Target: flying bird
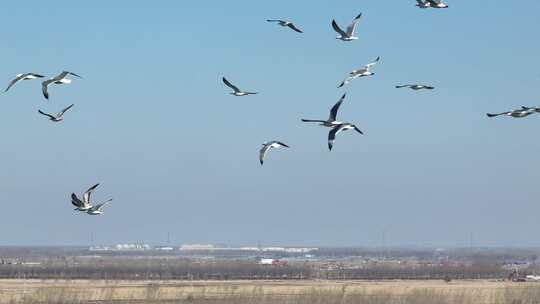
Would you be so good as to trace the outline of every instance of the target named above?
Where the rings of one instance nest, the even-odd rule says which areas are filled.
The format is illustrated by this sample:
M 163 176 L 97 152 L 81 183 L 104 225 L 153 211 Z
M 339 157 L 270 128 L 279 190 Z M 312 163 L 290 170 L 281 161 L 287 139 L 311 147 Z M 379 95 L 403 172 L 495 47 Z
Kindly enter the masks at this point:
M 102 208 L 113 200 L 114 199 L 110 199 L 102 203 L 95 205 L 97 206 L 92 207 L 88 210 L 86 212 L 87 214 L 92 215 L 99 215 L 103 214 Z
M 267 22 L 271 22 L 276 23 L 281 26 L 284 27 L 288 27 L 293 30 L 299 33 L 303 33 L 303 31 L 297 28 L 292 22 L 283 20 L 275 19 L 268 19 Z
M 535 113 L 535 109 L 523 107 L 520 109 L 516 109 L 516 110 L 499 113 L 494 114 L 490 113 L 485 114 L 489 117 L 495 117 L 503 115 L 515 118 L 523 118 Z
M 381 57 L 377 57 L 374 61 L 370 63 L 359 69 L 351 71 L 345 79 L 345 80 L 341 82 L 338 86 L 338 88 L 340 88 L 344 86 L 350 82 L 352 80 L 357 78 L 371 76 L 375 74 L 375 73 L 370 70 L 379 62 L 380 58 Z
M 344 31 L 340 28 L 335 20 L 334 21 L 333 19 L 331 24 L 334 30 L 339 34 L 336 38 L 337 39 L 344 41 L 349 41 L 356 40 L 359 38 L 354 36 L 354 33 L 357 25 L 362 15 L 362 13 L 361 13 L 355 17 L 352 22 L 347 28 L 346 32 Z
M 46 76 L 44 76 L 39 74 L 31 73 L 25 73 L 23 74 L 18 74 L 14 77 L 17 77 L 11 81 L 8 86 L 5 90 L 4 92 L 6 92 L 14 85 L 18 82 L 22 80 L 30 80 L 38 78 L 42 78 Z
M 92 206 L 90 202 L 90 198 L 92 193 L 99 185 L 99 183 L 94 185 L 87 190 L 83 193 L 82 200 L 78 198 L 76 194 L 74 193 L 71 194 L 72 204 L 77 207 L 73 210 L 79 211 L 83 211 L 86 212 L 92 208 Z
M 333 127 L 343 123 L 336 120 L 337 118 L 338 111 L 346 96 L 346 93 L 342 95 L 342 96 L 336 104 L 331 108 L 329 118 L 326 120 L 319 120 L 305 119 L 301 119 L 302 122 L 316 122 L 320 123 L 321 126 L 330 127 L 334 128 Z
M 72 80 L 65 78 L 70 75 L 75 76 L 79 78 L 83 78 L 82 77 L 74 73 L 67 71 L 63 71 L 63 72 L 56 76 L 48 80 L 42 82 L 42 88 L 43 96 L 47 99 L 49 99 L 48 86 L 51 84 L 68 84 L 72 82 Z
M 359 133 L 364 134 L 362 131 L 353 124 L 349 123 L 343 123 L 334 127 L 329 131 L 328 138 L 328 147 L 331 151 L 336 137 L 340 132 L 348 130 L 353 129 Z
M 229 94 L 236 96 L 244 96 L 258 94 L 258 92 L 249 92 L 240 90 L 240 89 L 231 83 L 224 77 L 222 79 L 223 83 L 233 90 L 234 91 Z
M 445 4 L 442 0 L 426 0 L 426 4 L 429 3 L 429 7 L 434 8 L 438 8 L 436 9 L 443 8 L 448 8 L 449 6 Z
M 39 113 L 50 118 L 48 119 L 54 122 L 59 122 L 63 120 L 63 115 L 70 109 L 75 105 L 73 104 L 71 104 L 71 105 L 65 108 L 60 112 L 55 115 L 52 115 L 44 112 L 40 110 L 38 110 Z
M 416 0 L 417 3 L 416 6 L 422 9 L 430 8 L 430 3 L 426 1 L 420 0 Z
M 424 89 L 428 90 L 432 90 L 435 88 L 432 86 L 425 85 L 419 84 L 410 84 L 406 85 L 399 85 L 395 87 L 398 88 L 409 88 L 413 90 L 420 90 Z
M 278 141 L 270 141 L 272 142 L 267 142 L 262 144 L 262 148 L 260 150 L 259 156 L 260 164 L 263 165 L 265 156 L 270 149 L 273 148 L 277 148 L 284 147 L 289 148 L 289 146 L 282 142 Z

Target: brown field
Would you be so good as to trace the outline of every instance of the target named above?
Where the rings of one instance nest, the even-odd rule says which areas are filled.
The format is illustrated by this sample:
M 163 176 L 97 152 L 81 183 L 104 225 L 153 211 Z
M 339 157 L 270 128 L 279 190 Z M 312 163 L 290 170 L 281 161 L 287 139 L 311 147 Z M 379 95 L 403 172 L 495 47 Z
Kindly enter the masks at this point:
M 271 304 L 278 303 L 333 304 L 353 303 L 440 304 L 490 304 L 494 303 L 507 304 L 527 304 L 540 303 L 540 284 L 532 283 L 517 283 L 481 280 L 469 281 L 455 281 L 448 283 L 441 281 L 384 281 L 380 282 L 366 281 L 228 281 L 199 281 L 195 282 L 179 281 L 101 281 L 75 280 L 71 281 L 53 280 L 0 280 L 0 304 L 9 303 L 172 303 L 208 303 L 233 304 L 256 303 Z

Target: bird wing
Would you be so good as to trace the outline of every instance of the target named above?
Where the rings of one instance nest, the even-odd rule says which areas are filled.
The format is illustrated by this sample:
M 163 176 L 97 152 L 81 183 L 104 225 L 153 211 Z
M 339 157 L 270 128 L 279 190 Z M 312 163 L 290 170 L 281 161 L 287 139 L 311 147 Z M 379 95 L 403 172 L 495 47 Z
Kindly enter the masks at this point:
M 339 100 L 331 109 L 330 112 L 329 121 L 336 121 L 338 111 L 346 96 L 346 92 Z
M 264 158 L 269 149 L 271 148 L 270 143 L 266 143 L 268 144 L 263 144 L 263 146 L 260 150 L 259 154 L 259 158 L 261 165 L 264 163 Z
M 97 205 L 92 208 L 94 211 L 98 211 L 106 205 L 110 203 L 112 200 L 113 199 L 109 199 L 108 201 L 101 203 Z
M 380 59 L 380 56 L 378 57 L 372 62 L 366 65 L 365 68 L 368 70 L 378 63 Z
M 361 13 L 355 17 L 352 22 L 347 28 L 347 34 L 348 36 L 352 36 L 353 35 L 357 25 L 362 15 L 362 13 Z
M 359 133 L 363 135 L 364 134 L 357 126 L 353 125 L 354 129 Z
M 48 87 L 51 83 L 55 82 L 54 78 L 42 82 L 42 90 L 43 96 L 47 99 L 49 99 L 48 88 Z
M 290 148 L 288 145 L 280 141 L 275 141 L 275 143 L 277 143 L 281 146 L 285 147 Z
M 55 119 L 56 117 L 50 114 L 44 112 L 40 110 L 38 110 L 38 114 L 39 113 L 50 118 L 51 119 Z
M 65 71 L 62 72 L 56 76 L 51 79 L 51 80 L 58 81 L 63 79 L 71 72 Z
M 293 23 L 290 23 L 289 22 L 288 27 L 297 32 L 302 33 L 303 33 L 303 31 L 297 28 Z
M 66 112 L 74 106 L 74 104 L 71 104 L 71 105 L 67 107 L 57 114 L 57 118 L 59 118 L 63 116 L 65 112 Z
M 423 1 L 424 0 L 416 0 L 419 6 L 424 6 L 425 5 Z
M 43 78 L 46 76 L 38 74 L 34 73 L 28 73 L 29 75 L 39 78 Z
M 238 89 L 239 88 L 235 86 L 231 83 L 224 77 L 223 76 L 222 80 L 224 83 L 226 85 L 232 89 L 236 92 L 242 92 Z
M 403 88 L 413 86 L 409 84 L 405 85 L 399 85 L 395 87 L 397 88 Z
M 29 75 L 28 73 L 24 73 L 26 74 L 22 74 L 11 81 L 8 86 L 5 90 L 4 92 L 6 92 L 14 85 L 20 80 Z
M 77 194 L 72 193 L 71 195 L 72 203 L 74 206 L 79 207 L 83 207 L 84 205 L 84 203 L 75 195 Z
M 68 72 L 69 75 L 75 76 L 79 78 L 83 78 L 81 76 L 77 74 L 72 72 Z
M 329 150 L 331 150 L 337 134 L 339 133 L 343 126 L 344 125 L 337 125 L 329 131 L 328 138 L 328 146 Z
M 91 187 L 86 191 L 84 192 L 83 197 L 83 202 L 86 204 L 90 204 L 90 200 L 91 194 L 99 185 L 99 182 Z
M 332 20 L 332 24 L 331 24 L 334 30 L 338 33 L 343 37 L 347 37 L 347 33 L 344 32 L 338 25 L 335 20 Z
M 270 22 L 283 22 L 283 20 L 275 19 L 268 19 L 265 21 Z

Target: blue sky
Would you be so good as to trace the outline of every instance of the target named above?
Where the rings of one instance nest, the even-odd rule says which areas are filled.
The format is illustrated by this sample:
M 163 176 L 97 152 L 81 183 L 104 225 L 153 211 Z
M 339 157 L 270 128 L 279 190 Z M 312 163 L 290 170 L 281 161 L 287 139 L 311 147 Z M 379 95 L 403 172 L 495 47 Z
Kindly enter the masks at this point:
M 66 69 L 84 76 L 67 86 L 50 88 L 51 101 L 42 99 L 39 81 L 22 82 L 0 97 L 3 105 L 0 192 L 3 214 L 0 224 L 2 245 L 66 245 L 87 244 L 93 231 L 96 243 L 140 242 L 163 243 L 169 231 L 175 243 L 200 243 L 321 245 L 336 246 L 378 246 L 385 228 L 389 245 L 468 246 L 470 231 L 480 246 L 540 246 L 536 233 L 540 227 L 538 140 L 536 136 L 540 115 L 522 119 L 487 119 L 484 113 L 508 110 L 524 105 L 538 105 L 540 43 L 537 38 L 540 3 L 531 0 L 484 5 L 480 2 L 448 1 L 449 10 L 419 10 L 413 1 L 243 1 L 96 1 L 81 3 L 72 1 L 3 3 L 0 17 L 3 22 L 2 79 L 6 86 L 15 74 L 29 71 L 52 76 Z M 326 146 L 327 129 L 299 122 L 301 118 L 325 118 L 330 108 L 343 92 L 349 93 L 338 117 L 355 123 L 367 134 L 341 133 L 331 153 Z M 80 193 L 97 181 L 102 184 L 95 193 L 94 200 L 115 199 L 100 218 L 73 213 L 69 198 L 70 192 Z M 360 40 L 348 43 L 337 41 L 329 23 L 334 17 L 343 27 L 359 12 L 365 14 L 357 30 Z M 335 88 L 346 73 L 378 57 L 382 56 L 374 77 L 352 81 L 345 90 Z M 262 169 L 257 160 L 260 143 L 276 138 L 289 144 L 292 149 L 272 151 Z M 76 105 L 61 124 L 53 124 L 37 114 L 38 108 L 53 113 L 72 103 Z M 262 92 L 256 96 L 234 98 L 220 81 L 223 75 L 244 89 Z M 301 34 L 264 22 L 268 17 L 289 19 L 306 32 Z M 435 91 L 396 90 L 394 85 L 413 82 L 434 84 Z

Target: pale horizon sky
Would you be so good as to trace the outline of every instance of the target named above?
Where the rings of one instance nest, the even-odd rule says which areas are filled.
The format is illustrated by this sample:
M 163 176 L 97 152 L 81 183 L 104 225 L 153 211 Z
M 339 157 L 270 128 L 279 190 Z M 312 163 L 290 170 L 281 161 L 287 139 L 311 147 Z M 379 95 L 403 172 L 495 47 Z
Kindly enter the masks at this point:
M 165 243 L 168 231 L 176 243 L 275 244 L 335 246 L 379 246 L 382 230 L 386 229 L 388 246 L 408 245 L 436 247 L 468 246 L 470 233 L 474 232 L 476 246 L 540 246 L 539 219 L 540 141 L 536 139 L 540 114 L 523 119 L 500 118 L 488 119 L 484 113 L 510 110 L 525 105 L 539 105 L 540 43 L 536 37 L 540 22 L 538 1 L 484 3 L 447 0 L 450 9 L 439 10 L 415 8 L 415 1 L 282 1 L 114 1 L 77 2 L 61 0 L 53 2 L 4 2 L 0 15 L 4 23 L 0 82 L 6 86 L 17 73 L 32 72 L 53 76 L 66 69 L 82 76 L 69 85 L 51 87 L 49 102 L 41 96 L 40 80 L 24 81 L 0 96 L 3 105 L 0 192 L 3 215 L 0 224 L 0 245 L 87 245 L 93 232 L 96 245 L 133 242 Z M 329 109 L 345 91 L 348 95 L 337 117 L 357 124 L 367 135 L 349 131 L 339 135 L 331 153 L 327 147 L 327 128 L 300 122 L 300 118 L 327 118 Z M 101 185 L 92 196 L 96 202 L 114 198 L 101 217 L 75 213 L 69 199 L 71 192 L 79 194 L 98 181 Z M 329 22 L 335 18 L 343 28 L 360 12 L 364 14 L 357 31 L 360 40 L 347 43 L 337 40 Z M 371 61 L 381 55 L 373 77 L 352 81 L 344 90 L 335 88 L 348 72 Z M 258 150 L 263 142 L 275 139 L 288 143 L 292 148 L 270 151 L 263 167 L 258 164 Z M 37 113 L 38 109 L 55 113 L 71 103 L 76 104 L 61 124 L 53 124 Z M 243 89 L 261 92 L 257 96 L 233 97 L 221 82 L 223 75 Z M 269 18 L 291 19 L 306 34 L 300 34 L 264 21 Z M 394 85 L 415 82 L 434 85 L 434 91 L 396 90 Z

